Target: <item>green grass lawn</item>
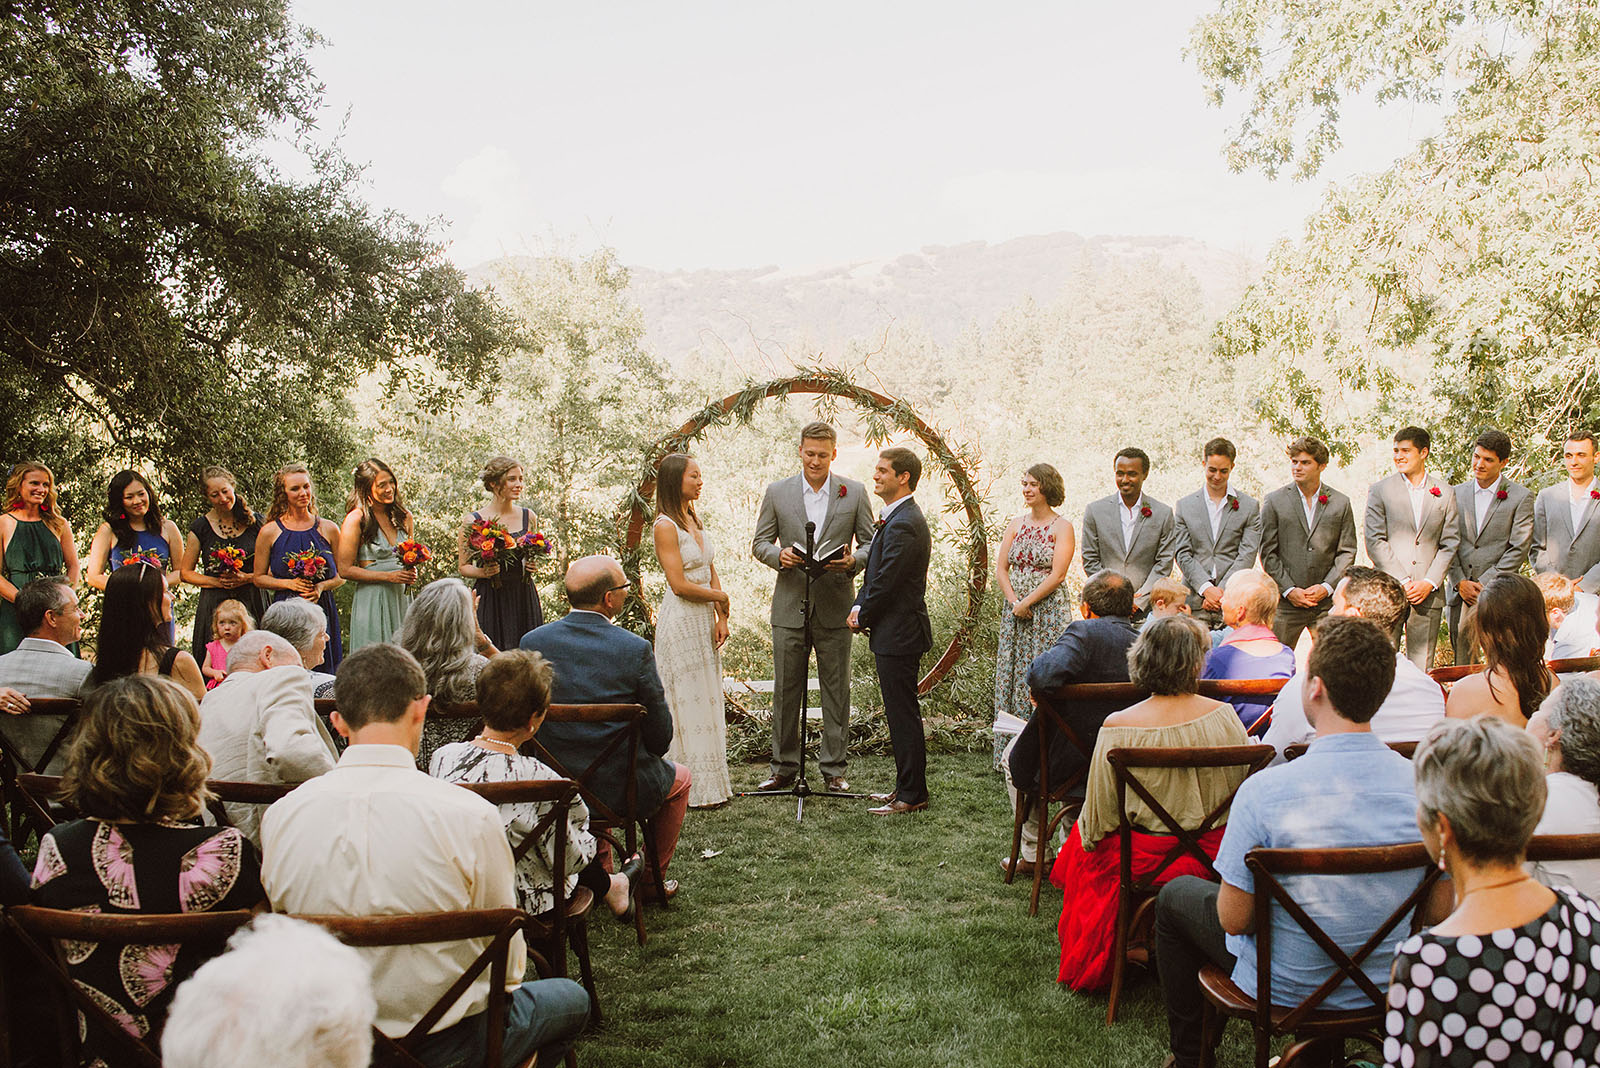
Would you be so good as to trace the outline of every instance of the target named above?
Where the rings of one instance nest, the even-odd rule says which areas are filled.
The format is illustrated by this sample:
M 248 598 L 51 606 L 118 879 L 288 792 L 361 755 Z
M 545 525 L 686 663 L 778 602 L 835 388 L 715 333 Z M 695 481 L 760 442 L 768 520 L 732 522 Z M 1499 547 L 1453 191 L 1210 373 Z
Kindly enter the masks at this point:
M 997 863 L 1009 846 L 1011 816 L 1003 785 L 986 752 L 930 756 L 931 809 L 909 816 L 873 817 L 866 801 L 812 799 L 797 825 L 793 799 L 738 798 L 719 810 L 690 812 L 672 869 L 683 889 L 669 908 L 648 909 L 649 942 L 639 948 L 630 929 L 596 915 L 591 936 L 605 1021 L 578 1047 L 582 1064 L 613 1066 L 721 1065 L 874 1068 L 953 1065 L 1159 1065 L 1166 1053 L 1164 1020 L 1155 981 L 1137 969 L 1118 1025 L 1106 1028 L 1104 996 L 1080 996 L 1056 983 L 1060 894 L 1046 883 L 1038 917 L 1027 916 L 1027 884 L 1004 885 Z M 850 777 L 857 790 L 887 790 L 892 784 L 892 760 L 873 756 L 853 761 Z M 735 789 L 750 789 L 765 773 L 765 764 L 734 767 Z M 1224 1063 L 1245 1063 L 1242 1047 L 1224 1051 Z

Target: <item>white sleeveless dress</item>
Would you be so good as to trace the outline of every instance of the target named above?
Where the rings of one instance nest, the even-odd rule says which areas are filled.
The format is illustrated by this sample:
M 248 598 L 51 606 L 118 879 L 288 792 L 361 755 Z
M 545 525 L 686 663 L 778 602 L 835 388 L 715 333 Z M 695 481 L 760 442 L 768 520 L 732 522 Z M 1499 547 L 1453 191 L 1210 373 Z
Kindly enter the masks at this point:
M 713 641 L 715 610 L 710 603 L 684 600 L 666 588 L 656 625 L 655 656 L 673 719 L 674 733 L 667 758 L 687 766 L 692 774 L 689 806 L 710 806 L 727 801 L 732 793 L 726 757 L 726 728 L 720 654 Z M 671 523 L 677 535 L 685 578 L 692 583 L 709 586 L 715 550 L 709 533 L 702 529 L 703 551 L 694 536 L 665 517 L 656 521 Z

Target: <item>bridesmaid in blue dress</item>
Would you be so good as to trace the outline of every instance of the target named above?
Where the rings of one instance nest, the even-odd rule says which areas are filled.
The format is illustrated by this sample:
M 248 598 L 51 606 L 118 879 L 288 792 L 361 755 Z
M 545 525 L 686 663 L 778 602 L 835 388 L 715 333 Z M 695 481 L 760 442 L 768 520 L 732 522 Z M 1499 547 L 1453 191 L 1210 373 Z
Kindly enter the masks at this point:
M 353 488 L 346 516 L 341 526 L 338 558 L 340 575 L 356 584 L 351 608 L 349 649 L 353 652 L 365 645 L 396 640 L 411 598 L 411 588 L 416 579 L 416 569 L 403 567 L 395 553 L 396 546 L 413 536 L 414 519 L 403 503 L 393 471 L 379 459 L 366 459 L 353 471 Z
M 343 655 L 340 622 L 332 591 L 342 584 L 336 561 L 340 539 L 339 528 L 332 521 L 319 517 L 309 469 L 303 464 L 293 463 L 282 466 L 274 475 L 272 504 L 256 543 L 254 581 L 257 586 L 272 593 L 272 603 L 299 596 L 321 607 L 328 621 L 328 641 L 321 670 L 335 674 Z M 286 564 L 287 556 L 308 550 L 314 551 L 325 561 L 326 567 L 318 580 L 291 577 Z
M 162 515 L 157 497 L 146 479 L 131 469 L 117 472 L 109 484 L 103 522 L 92 539 L 85 577 L 88 584 L 104 592 L 109 575 L 120 567 L 127 556 L 140 551 L 154 555 L 161 560 L 170 587 L 176 587 L 180 577 L 179 566 L 183 553 L 183 541 L 177 525 Z M 168 644 L 176 645 L 175 622 L 166 623 Z
M 474 588 L 479 597 L 478 614 L 480 628 L 497 649 L 517 649 L 524 634 L 543 624 L 542 608 L 533 578 L 538 557 L 524 553 L 516 566 L 503 571 L 497 562 L 483 566 L 467 545 L 468 532 L 474 522 L 486 518 L 501 524 L 513 537 L 539 530 L 537 518 L 531 509 L 516 505 L 525 485 L 523 466 L 513 458 L 497 455 L 486 462 L 480 477 L 484 486 L 494 497 L 490 505 L 463 517 L 458 543 L 458 568 L 463 577 L 474 580 Z

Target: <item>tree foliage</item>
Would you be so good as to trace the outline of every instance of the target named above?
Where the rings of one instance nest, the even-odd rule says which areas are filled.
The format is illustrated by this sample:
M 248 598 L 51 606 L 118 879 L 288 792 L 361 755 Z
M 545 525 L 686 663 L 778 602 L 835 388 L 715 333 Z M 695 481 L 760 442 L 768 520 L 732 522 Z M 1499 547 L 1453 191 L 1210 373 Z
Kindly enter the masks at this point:
M 1227 149 L 1234 166 L 1314 173 L 1337 142 L 1340 103 L 1350 93 L 1367 90 L 1380 99 L 1444 100 L 1448 107 L 1440 131 L 1383 172 L 1330 191 L 1299 242 L 1276 249 L 1263 276 L 1218 328 L 1224 354 L 1266 354 L 1272 366 L 1257 404 L 1274 426 L 1319 432 L 1347 458 L 1374 424 L 1416 419 L 1439 429 L 1459 467 L 1478 429 L 1494 424 L 1512 433 L 1526 468 L 1545 470 L 1569 427 L 1600 416 L 1600 201 L 1595 172 L 1600 141 L 1600 15 L 1593 4 L 1543 0 L 1462 0 L 1441 4 L 1362 0 L 1311 6 L 1290 0 L 1226 0 L 1194 30 L 1193 50 L 1219 104 L 1236 88 L 1246 96 L 1245 114 Z
M 346 461 L 350 444 L 345 387 L 367 371 L 403 376 L 425 404 L 436 408 L 463 388 L 489 384 L 510 325 L 489 291 L 470 289 L 423 225 L 367 207 L 356 194 L 359 172 L 334 149 L 312 144 L 320 91 L 306 60 L 314 35 L 291 22 L 285 0 L 38 0 L 0 10 L 0 370 L 0 436 L 11 459 L 35 454 L 84 479 L 111 464 L 160 461 L 160 474 L 188 489 L 199 466 L 217 459 L 234 464 L 252 481 L 283 458 L 308 458 L 318 467 Z M 286 131 L 307 161 L 309 177 L 291 181 L 265 159 L 266 140 Z

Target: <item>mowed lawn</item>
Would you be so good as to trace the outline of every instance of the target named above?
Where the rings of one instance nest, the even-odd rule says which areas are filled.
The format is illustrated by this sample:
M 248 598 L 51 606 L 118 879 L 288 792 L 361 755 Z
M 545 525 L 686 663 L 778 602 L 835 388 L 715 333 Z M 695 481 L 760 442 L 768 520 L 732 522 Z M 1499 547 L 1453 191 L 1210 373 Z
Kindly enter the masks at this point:
M 1137 970 L 1118 1025 L 1106 1028 L 1104 996 L 1080 996 L 1055 983 L 1060 895 L 1046 881 L 1039 916 L 1028 917 L 1026 882 L 1004 885 L 997 863 L 1009 846 L 1010 812 L 1002 782 L 986 752 L 930 756 L 930 810 L 898 818 L 869 815 L 870 802 L 812 798 L 797 825 L 793 799 L 739 798 L 719 810 L 690 812 L 671 872 L 683 886 L 670 908 L 648 908 L 649 941 L 641 949 L 628 928 L 596 915 L 591 936 L 605 1021 L 579 1045 L 580 1063 L 609 1066 L 719 1065 L 784 1068 L 921 1068 L 948 1065 L 1159 1065 L 1166 1053 L 1164 1020 L 1154 979 Z M 883 791 L 892 786 L 892 760 L 867 757 L 851 763 L 853 789 Z M 765 773 L 765 764 L 734 767 L 735 789 L 750 789 Z M 1230 1034 L 1222 1063 L 1246 1063 L 1242 1031 Z

